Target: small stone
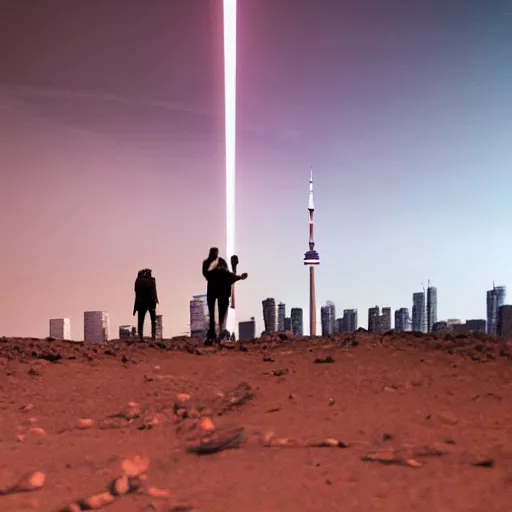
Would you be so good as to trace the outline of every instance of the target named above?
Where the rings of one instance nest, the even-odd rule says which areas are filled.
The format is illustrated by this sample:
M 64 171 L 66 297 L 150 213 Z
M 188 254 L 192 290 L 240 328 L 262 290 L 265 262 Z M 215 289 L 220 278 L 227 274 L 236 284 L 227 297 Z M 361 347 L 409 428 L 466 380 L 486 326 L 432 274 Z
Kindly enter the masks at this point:
M 77 427 L 78 429 L 83 430 L 90 428 L 94 426 L 94 420 L 90 418 L 79 418 L 77 422 Z
M 96 495 L 91 496 L 83 500 L 83 503 L 90 509 L 94 510 L 98 510 L 114 502 L 116 498 L 112 494 L 108 492 L 104 492 Z
M 171 495 L 170 494 L 169 490 L 165 489 L 161 489 L 154 487 L 149 487 L 146 491 L 147 495 L 153 498 L 161 498 L 159 499 L 167 498 Z
M 329 398 L 329 402 L 328 400 L 329 406 L 333 406 L 336 403 L 334 399 L 333 398 Z
M 216 426 L 214 422 L 209 417 L 205 417 L 200 420 L 199 425 L 199 429 L 203 431 L 204 432 L 212 432 L 216 430 Z
M 191 395 L 186 393 L 178 393 L 176 396 L 176 398 L 177 402 L 183 404 L 190 400 L 191 399 Z
M 127 458 L 122 461 L 121 466 L 123 473 L 127 476 L 133 478 L 137 477 L 147 472 L 149 465 L 149 458 L 140 456 L 136 456 L 132 458 Z
M 458 419 L 456 415 L 451 412 L 447 411 L 436 414 L 438 415 L 437 416 L 437 417 L 440 422 L 446 425 L 455 425 L 458 423 Z
M 34 405 L 29 403 L 24 406 L 23 406 L 19 409 L 23 412 L 27 412 L 33 409 L 34 407 Z
M 36 435 L 42 437 L 46 435 L 46 434 L 45 430 L 39 427 L 33 427 L 29 429 L 28 432 Z

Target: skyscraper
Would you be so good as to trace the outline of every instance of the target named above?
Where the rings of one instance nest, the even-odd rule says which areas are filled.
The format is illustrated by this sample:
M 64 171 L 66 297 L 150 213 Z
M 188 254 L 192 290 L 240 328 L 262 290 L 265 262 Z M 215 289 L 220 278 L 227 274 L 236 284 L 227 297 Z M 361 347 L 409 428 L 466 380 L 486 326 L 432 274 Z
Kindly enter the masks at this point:
M 292 330 L 292 326 L 291 317 L 285 317 L 284 320 L 284 331 L 289 332 L 293 331 Z
M 368 309 L 368 331 L 376 333 L 380 332 L 380 310 L 379 306 L 376 306 Z
M 109 338 L 109 321 L 108 312 L 104 311 L 88 311 L 84 313 L 84 342 L 106 342 Z
M 303 312 L 302 308 L 292 308 L 290 313 L 291 315 L 291 321 L 292 331 L 295 336 L 299 337 L 303 336 Z
M 403 307 L 395 311 L 395 331 L 411 331 L 411 321 L 408 308 Z
M 345 309 L 343 313 L 343 322 L 342 326 L 343 332 L 353 332 L 357 330 L 358 326 L 358 309 Z
M 425 292 L 417 292 L 413 294 L 412 319 L 412 331 L 425 332 L 426 319 L 425 318 Z
M 277 325 L 277 329 L 279 332 L 283 332 L 285 330 L 284 321 L 286 314 L 286 306 L 284 303 L 280 302 L 278 305 L 278 314 Z
M 427 304 L 426 308 L 427 322 L 427 332 L 432 332 L 433 325 L 437 322 L 437 287 L 428 286 L 427 291 Z
M 71 333 L 70 318 L 62 318 L 58 319 L 50 319 L 49 324 L 49 336 L 57 340 L 71 340 Z
M 505 300 L 506 296 L 506 286 L 499 286 L 497 287 L 493 285 L 493 289 L 488 291 L 487 292 L 487 330 L 488 334 L 498 334 L 498 324 L 499 308 L 504 305 Z
M 331 335 L 335 332 L 336 328 L 336 317 L 335 306 L 332 301 L 327 301 L 326 305 L 321 308 L 321 318 L 322 336 L 327 336 Z
M 501 305 L 498 311 L 498 321 L 497 334 L 502 337 L 508 339 L 512 338 L 512 305 Z
M 239 341 L 245 341 L 253 339 L 256 337 L 256 330 L 255 319 L 253 316 L 249 321 L 239 322 Z
M 309 250 L 305 253 L 304 260 L 304 265 L 309 266 L 310 282 L 310 302 L 309 306 L 310 322 L 310 336 L 316 336 L 316 302 L 315 279 L 314 271 L 315 266 L 319 265 L 320 261 L 318 252 L 314 250 L 315 245 L 314 238 L 314 213 L 313 188 L 313 180 L 312 169 L 309 184 L 309 201 L 308 205 L 309 219 Z
M 391 308 L 389 307 L 383 307 L 381 316 L 379 318 L 379 332 L 383 333 L 391 330 Z
M 192 338 L 201 339 L 205 340 L 209 324 L 209 316 L 206 298 L 207 295 L 201 294 L 199 295 L 194 295 L 190 303 L 190 334 Z
M 262 301 L 265 332 L 269 333 L 276 332 L 277 327 L 276 308 L 275 298 L 268 298 Z

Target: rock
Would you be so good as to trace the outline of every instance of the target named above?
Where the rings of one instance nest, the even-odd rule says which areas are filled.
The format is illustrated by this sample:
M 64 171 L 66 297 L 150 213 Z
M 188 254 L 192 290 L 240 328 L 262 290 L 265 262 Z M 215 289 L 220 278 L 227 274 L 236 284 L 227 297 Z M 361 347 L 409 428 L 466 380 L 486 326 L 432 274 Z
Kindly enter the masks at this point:
M 317 364 L 328 364 L 333 363 L 335 362 L 332 356 L 327 356 L 323 357 L 315 358 L 314 363 Z
M 146 494 L 151 497 L 156 498 L 161 498 L 159 499 L 165 498 L 169 498 L 170 494 L 169 490 L 165 489 L 161 489 L 154 487 L 150 487 L 146 489 Z
M 216 430 L 216 426 L 214 422 L 208 417 L 203 417 L 200 421 L 198 426 L 201 431 L 206 432 L 212 432 Z
M 440 422 L 446 425 L 455 425 L 458 423 L 458 419 L 456 415 L 451 412 L 448 411 L 437 413 L 437 417 Z
M 107 492 L 102 492 L 104 493 L 97 494 L 89 497 L 83 500 L 83 504 L 87 507 L 92 510 L 98 510 L 108 505 L 109 505 L 115 501 L 115 497 L 111 493 Z M 87 508 L 84 509 L 87 510 Z
M 33 427 L 28 430 L 29 433 L 34 434 L 41 437 L 44 437 L 46 434 L 45 430 L 39 427 Z
M 121 463 L 121 469 L 124 475 L 133 478 L 138 477 L 143 474 L 146 473 L 149 467 L 149 458 L 140 456 L 136 456 L 132 458 L 128 458 L 124 459 Z
M 191 395 L 186 393 L 179 393 L 176 395 L 176 399 L 178 403 L 183 404 L 185 403 L 191 399 Z
M 23 412 L 27 412 L 33 409 L 34 407 L 34 405 L 29 403 L 21 407 L 20 410 Z
M 83 430 L 90 428 L 94 426 L 94 420 L 90 418 L 81 418 L 77 420 L 77 425 L 76 425 L 78 429 Z
M 17 483 L 10 487 L 4 490 L 0 491 L 0 495 L 2 495 L 14 493 L 29 492 L 37 490 L 43 487 L 46 479 L 46 475 L 42 472 L 36 471 L 25 476 L 20 479 Z

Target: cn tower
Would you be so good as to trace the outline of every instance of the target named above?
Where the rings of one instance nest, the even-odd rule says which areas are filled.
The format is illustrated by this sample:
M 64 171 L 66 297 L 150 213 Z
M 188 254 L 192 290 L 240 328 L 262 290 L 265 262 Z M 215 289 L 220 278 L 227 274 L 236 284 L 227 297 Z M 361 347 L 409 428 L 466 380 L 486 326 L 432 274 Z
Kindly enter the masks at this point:
M 309 313 L 310 321 L 310 336 L 316 336 L 316 302 L 315 279 L 315 266 L 320 265 L 320 260 L 318 252 L 314 250 L 315 245 L 314 240 L 314 212 L 313 189 L 313 172 L 311 168 L 311 173 L 309 183 L 309 201 L 308 205 L 309 217 L 309 249 L 304 256 L 304 265 L 309 266 L 310 282 L 310 309 Z

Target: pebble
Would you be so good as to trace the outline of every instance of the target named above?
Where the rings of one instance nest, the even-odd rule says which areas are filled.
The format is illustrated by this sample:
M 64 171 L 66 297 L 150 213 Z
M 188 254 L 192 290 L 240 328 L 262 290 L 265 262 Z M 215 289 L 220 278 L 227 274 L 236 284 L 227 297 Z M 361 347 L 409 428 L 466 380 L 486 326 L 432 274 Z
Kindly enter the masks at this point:
M 79 418 L 77 422 L 77 428 L 81 430 L 87 429 L 93 427 L 94 425 L 94 420 L 90 418 Z

